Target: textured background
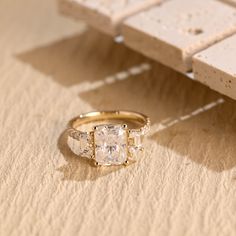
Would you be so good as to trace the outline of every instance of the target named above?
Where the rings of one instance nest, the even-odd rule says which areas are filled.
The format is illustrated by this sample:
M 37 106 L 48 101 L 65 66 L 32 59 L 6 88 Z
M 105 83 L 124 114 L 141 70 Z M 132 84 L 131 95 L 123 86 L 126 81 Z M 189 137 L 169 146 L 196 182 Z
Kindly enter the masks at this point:
M 236 235 L 236 102 L 224 97 L 193 81 L 132 51 L 120 44 L 115 44 L 109 37 L 87 28 L 81 23 L 74 23 L 57 15 L 56 3 L 46 0 L 27 0 L 17 1 L 1 0 L 0 5 L 0 131 L 0 235 L 155 235 Z M 122 109 L 138 110 L 149 115 L 152 121 L 152 130 L 145 142 L 146 151 L 142 160 L 126 168 L 109 168 L 97 169 L 91 166 L 84 160 L 78 158 L 68 149 L 63 132 L 68 120 L 83 112 L 99 109 Z

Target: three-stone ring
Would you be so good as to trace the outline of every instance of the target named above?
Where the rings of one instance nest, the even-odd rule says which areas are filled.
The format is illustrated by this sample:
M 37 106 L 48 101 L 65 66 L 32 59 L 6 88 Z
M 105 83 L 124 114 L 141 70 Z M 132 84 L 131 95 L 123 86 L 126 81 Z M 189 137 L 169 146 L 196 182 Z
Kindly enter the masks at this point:
M 67 131 L 69 137 L 79 142 L 79 155 L 80 155 L 93 160 L 96 166 L 125 165 L 129 164 L 129 161 L 136 160 L 143 148 L 142 141 L 144 135 L 149 131 L 150 125 L 150 121 L 148 117 L 138 112 L 124 111 L 104 111 L 100 112 L 96 111 L 83 114 L 80 115 L 69 122 Z

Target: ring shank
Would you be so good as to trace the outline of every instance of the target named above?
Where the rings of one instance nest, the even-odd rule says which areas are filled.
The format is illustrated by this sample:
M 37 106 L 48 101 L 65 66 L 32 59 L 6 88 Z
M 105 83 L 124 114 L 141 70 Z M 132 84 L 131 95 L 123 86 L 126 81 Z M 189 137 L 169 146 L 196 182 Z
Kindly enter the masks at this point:
M 149 122 L 149 118 L 141 113 L 129 111 L 95 111 L 93 112 L 89 112 L 81 115 L 73 119 L 69 124 L 70 127 L 75 128 L 75 129 L 81 125 L 99 121 L 110 120 L 118 120 L 134 122 L 139 124 L 140 128 L 143 126 L 147 125 Z

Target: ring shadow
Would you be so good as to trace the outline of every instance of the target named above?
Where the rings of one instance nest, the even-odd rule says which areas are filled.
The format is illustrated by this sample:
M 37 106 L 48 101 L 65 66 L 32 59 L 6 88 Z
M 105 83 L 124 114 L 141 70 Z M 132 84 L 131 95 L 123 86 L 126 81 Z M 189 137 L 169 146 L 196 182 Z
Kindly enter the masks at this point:
M 131 167 L 131 165 L 127 166 L 120 166 L 100 167 L 95 167 L 93 161 L 86 158 L 78 155 L 74 152 L 72 150 L 68 144 L 68 134 L 66 130 L 60 135 L 60 136 L 58 140 L 58 145 L 57 143 L 58 148 L 64 157 L 67 163 L 56 170 L 63 173 L 63 179 L 61 180 L 65 181 L 63 180 L 83 181 L 87 180 L 94 181 L 99 178 L 120 170 L 123 168 L 127 168 Z

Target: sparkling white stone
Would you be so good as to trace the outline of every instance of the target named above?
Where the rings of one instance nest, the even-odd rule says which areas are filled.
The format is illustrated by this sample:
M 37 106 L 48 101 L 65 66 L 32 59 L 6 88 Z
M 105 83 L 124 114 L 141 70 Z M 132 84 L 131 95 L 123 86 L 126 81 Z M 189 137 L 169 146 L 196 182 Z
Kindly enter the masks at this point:
M 95 160 L 101 165 L 119 165 L 125 163 L 125 162 L 128 158 L 127 132 L 126 128 L 125 128 L 121 125 L 101 125 L 97 126 L 94 132 L 95 154 Z
M 140 130 L 130 130 L 129 135 L 129 139 L 131 143 L 129 146 L 129 151 L 130 157 L 128 157 L 132 160 L 137 160 L 141 153 L 142 147 L 143 149 L 142 142 L 142 131 Z
M 92 158 L 92 154 L 93 152 L 91 144 L 92 144 L 92 140 L 90 134 L 88 133 L 80 133 L 79 138 L 79 143 L 80 155 L 88 158 Z

